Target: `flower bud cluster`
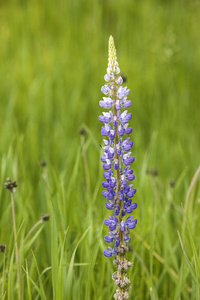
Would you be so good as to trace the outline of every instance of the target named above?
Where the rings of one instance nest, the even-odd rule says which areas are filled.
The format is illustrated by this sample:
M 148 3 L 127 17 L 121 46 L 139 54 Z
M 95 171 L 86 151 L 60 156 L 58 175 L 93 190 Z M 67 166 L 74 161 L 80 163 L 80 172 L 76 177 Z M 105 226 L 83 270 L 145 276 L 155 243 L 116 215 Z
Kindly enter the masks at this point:
M 16 190 L 17 185 L 16 181 L 13 181 L 9 178 L 7 178 L 5 183 L 4 184 L 4 188 L 10 190 L 11 193 L 14 193 Z
M 129 230 L 135 228 L 138 220 L 126 215 L 132 213 L 135 208 L 137 208 L 137 203 L 133 202 L 133 198 L 136 192 L 136 190 L 130 182 L 134 180 L 135 176 L 130 166 L 134 162 L 135 158 L 131 154 L 131 150 L 133 143 L 127 135 L 133 132 L 128 123 L 132 117 L 132 114 L 128 112 L 127 108 L 131 106 L 131 102 L 128 98 L 130 90 L 122 86 L 123 80 L 120 74 L 113 37 L 111 36 L 109 40 L 109 53 L 107 73 L 104 77 L 106 83 L 101 89 L 105 97 L 98 103 L 101 107 L 110 110 L 101 114 L 98 119 L 104 124 L 101 129 L 104 145 L 102 146 L 104 153 L 101 159 L 103 165 L 105 181 L 102 182 L 103 190 L 102 194 L 107 200 L 106 205 L 107 209 L 113 211 L 114 215 L 104 220 L 104 224 L 108 226 L 110 233 L 103 239 L 108 243 L 114 243 L 114 247 L 108 247 L 108 250 L 104 250 L 105 257 L 117 256 L 114 261 L 114 264 L 117 265 L 118 269 L 113 278 L 118 287 L 118 289 L 114 297 L 117 299 L 127 299 L 128 292 L 130 281 L 125 275 L 127 268 L 133 264 L 125 260 L 125 254 L 129 249 L 127 244 L 130 240 Z

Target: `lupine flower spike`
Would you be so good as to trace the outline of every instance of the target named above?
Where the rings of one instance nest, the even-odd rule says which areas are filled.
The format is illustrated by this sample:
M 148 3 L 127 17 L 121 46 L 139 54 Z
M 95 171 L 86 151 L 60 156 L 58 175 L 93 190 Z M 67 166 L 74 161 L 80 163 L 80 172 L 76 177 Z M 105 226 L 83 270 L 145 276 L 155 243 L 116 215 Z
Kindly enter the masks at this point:
M 104 124 L 101 129 L 102 136 L 105 137 L 103 146 L 104 154 L 101 158 L 103 165 L 105 181 L 101 182 L 104 189 L 102 193 L 105 198 L 107 198 L 106 207 L 115 213 L 103 222 L 107 225 L 110 231 L 108 235 L 103 239 L 108 243 L 114 243 L 113 247 L 108 247 L 108 250 L 104 250 L 104 255 L 107 257 L 115 256 L 113 263 L 117 266 L 117 270 L 112 276 L 117 288 L 114 298 L 120 300 L 129 299 L 128 291 L 130 288 L 130 279 L 126 277 L 127 269 L 134 264 L 126 260 L 125 255 L 129 249 L 128 244 L 130 240 L 129 230 L 135 228 L 138 220 L 126 214 L 131 214 L 138 204 L 131 200 L 137 191 L 130 182 L 134 180 L 135 176 L 129 165 L 136 159 L 132 156 L 130 151 L 133 143 L 127 135 L 131 133 L 132 129 L 128 123 L 132 117 L 132 113 L 128 113 L 127 108 L 131 106 L 131 101 L 127 100 L 130 90 L 122 86 L 123 80 L 120 75 L 120 71 L 117 60 L 116 50 L 113 37 L 110 35 L 109 42 L 108 64 L 107 73 L 104 78 L 107 83 L 100 89 L 105 96 L 99 103 L 101 107 L 110 110 L 99 116 L 99 120 Z

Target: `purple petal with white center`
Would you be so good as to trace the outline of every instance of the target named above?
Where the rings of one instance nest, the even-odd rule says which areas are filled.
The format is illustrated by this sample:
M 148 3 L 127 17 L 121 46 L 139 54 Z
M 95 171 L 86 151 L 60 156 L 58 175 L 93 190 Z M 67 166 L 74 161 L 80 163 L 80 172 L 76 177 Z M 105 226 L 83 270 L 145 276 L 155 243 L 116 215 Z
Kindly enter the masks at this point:
M 114 238 L 108 237 L 110 236 L 105 236 L 104 238 L 105 242 L 109 243 L 113 242 Z
M 126 97 L 129 95 L 130 89 L 127 89 L 127 87 L 125 87 L 126 91 L 125 89 L 125 93 L 124 91 Z
M 103 164 L 103 169 L 105 170 L 109 170 L 110 169 L 112 165 L 111 164 L 107 165 L 109 164 Z
M 114 188 L 116 185 L 116 180 L 113 176 L 109 182 L 109 186 L 112 188 Z
M 135 179 L 135 175 L 133 174 L 129 174 L 131 175 L 126 176 L 126 179 L 129 181 L 131 181 Z
M 104 181 L 103 180 L 102 185 L 104 188 L 108 188 L 109 187 L 109 183 Z
M 123 154 L 123 158 L 122 156 L 123 160 L 124 160 L 130 157 L 131 153 L 132 152 L 130 152 Z
M 114 207 L 115 206 L 110 203 L 106 202 L 106 205 L 107 209 L 112 210 Z
M 130 100 L 126 100 L 122 105 L 125 109 L 126 108 L 130 107 L 132 103 L 131 102 Z
M 123 221 L 122 220 L 120 224 L 121 228 L 121 231 L 124 232 L 125 230 L 125 222 Z
M 133 208 L 130 206 L 128 207 L 124 210 L 128 213 L 132 213 L 133 212 Z
M 109 137 L 111 141 L 114 140 L 115 136 L 115 131 L 114 130 L 110 130 L 110 136 Z
M 131 141 L 127 142 L 126 144 L 122 145 L 124 151 L 126 151 L 126 152 L 130 150 L 133 145 L 133 142 Z
M 99 101 L 100 108 L 101 107 L 106 109 L 110 109 L 112 107 L 112 103 L 110 102 L 103 101 Z
M 125 95 L 124 90 L 125 92 L 125 88 L 124 88 L 121 86 L 120 86 L 117 92 L 117 95 L 120 99 L 124 97 Z
M 102 93 L 104 93 L 106 95 L 108 95 L 110 91 L 110 87 L 108 85 L 104 85 L 104 87 L 103 85 L 101 89 Z
M 124 239 L 124 240 L 126 243 L 130 242 L 131 239 L 129 235 L 125 234 Z
M 123 124 L 128 123 L 128 122 L 132 117 L 132 113 L 128 113 L 125 117 L 122 118 L 121 116 L 120 119 Z
M 126 226 L 130 229 L 134 229 L 135 228 L 137 223 L 137 219 L 135 219 Z
M 117 224 L 118 224 L 118 219 L 114 216 L 110 216 L 113 221 Z
M 108 226 L 110 224 L 110 220 L 106 219 L 104 220 L 104 224 Z
M 115 128 L 118 124 L 118 120 L 116 116 L 114 116 L 113 121 L 113 125 Z
M 127 184 L 126 178 L 125 180 L 124 178 L 121 182 L 123 186 L 126 186 Z
M 116 205 L 116 208 L 114 212 L 115 215 L 118 216 L 120 212 L 120 208 L 119 205 Z
M 104 136 L 109 136 L 110 132 L 110 129 L 106 126 L 105 126 L 101 128 L 101 135 Z M 106 125 L 107 125 L 107 124 L 106 123 Z
M 123 82 L 123 80 L 121 76 L 120 76 L 116 78 L 115 82 L 118 84 L 122 84 Z
M 135 157 L 130 157 L 124 160 L 123 161 L 123 162 L 126 166 L 129 165 L 135 161 Z
M 133 189 L 131 190 L 127 193 L 126 192 L 127 197 L 132 198 L 134 195 L 134 190 Z
M 129 134 L 132 133 L 132 129 L 133 128 L 129 127 L 125 129 L 124 132 L 125 134 Z
M 103 190 L 102 193 L 102 195 L 106 198 L 107 198 L 108 192 L 108 191 Z
M 114 162 L 114 168 L 116 171 L 119 167 L 119 163 L 118 159 L 115 159 Z
M 110 74 L 111 73 L 107 73 L 104 77 L 105 81 L 109 82 L 112 78 Z
M 106 198 L 109 200 L 112 200 L 114 198 L 115 194 L 115 192 L 112 193 L 111 191 L 110 193 L 108 193 Z
M 106 180 L 110 179 L 111 175 L 107 172 L 104 172 L 103 174 L 105 179 L 108 179 Z
M 104 116 L 100 115 L 99 117 L 99 121 L 105 123 L 109 123 L 111 120 L 111 118 Z
M 120 240 L 116 240 L 115 243 L 115 247 L 118 247 L 120 244 Z
M 109 230 L 112 231 L 116 229 L 116 225 L 112 223 L 113 224 L 109 224 Z
M 103 139 L 104 144 L 107 146 L 109 145 L 109 141 L 105 139 Z
M 130 216 L 126 219 L 125 223 L 127 226 L 129 222 L 130 223 L 132 221 L 133 217 L 132 215 Z
M 122 152 L 121 151 L 119 148 L 117 151 L 118 156 L 119 155 L 120 156 Z
M 132 203 L 131 205 L 133 208 L 134 209 L 138 208 L 137 207 L 137 203 Z
M 113 253 L 107 250 L 104 250 L 103 253 L 106 257 L 112 257 L 113 254 L 111 254 Z
M 106 163 L 106 159 L 108 159 L 104 156 L 100 156 L 102 157 L 100 158 L 103 163 Z
M 124 197 L 123 193 L 120 193 L 119 195 L 119 199 L 121 202 L 124 198 Z
M 117 110 L 120 110 L 121 109 L 121 105 L 119 103 L 115 103 L 117 104 L 115 105 Z
M 127 213 L 132 213 L 133 210 L 137 208 L 137 203 L 127 203 L 129 202 L 125 203 L 129 205 L 125 205 L 125 209 Z
M 110 147 L 107 153 L 109 159 L 112 159 L 114 156 L 115 150 L 114 149 Z

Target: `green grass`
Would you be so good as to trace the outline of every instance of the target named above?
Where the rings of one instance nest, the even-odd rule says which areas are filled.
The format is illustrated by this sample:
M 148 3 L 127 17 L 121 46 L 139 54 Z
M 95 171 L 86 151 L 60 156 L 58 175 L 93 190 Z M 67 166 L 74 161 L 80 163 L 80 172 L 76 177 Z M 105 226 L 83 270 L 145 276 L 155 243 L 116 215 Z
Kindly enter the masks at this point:
M 103 197 L 101 184 L 103 173 L 100 160 L 101 142 L 99 115 L 102 110 L 97 106 L 102 94 L 100 90 L 107 65 L 107 44 L 110 33 L 114 36 L 121 70 L 128 78 L 127 86 L 131 89 L 130 97 L 133 101 L 131 123 L 134 129 L 131 137 L 134 141 L 134 154 L 136 158 L 134 165 L 137 208 L 135 215 L 139 223 L 131 235 L 133 251 L 129 253 L 130 260 L 134 261 L 134 267 L 128 271 L 133 287 L 130 292 L 130 299 L 140 300 L 145 299 L 200 299 L 200 286 L 199 237 L 200 187 L 198 175 L 188 194 L 191 181 L 200 163 L 200 127 L 199 115 L 200 107 L 199 70 L 200 52 L 199 31 L 200 1 L 181 1 L 160 0 L 145 1 L 111 0 L 91 1 L 37 0 L 24 1 L 10 0 L 0 2 L 0 183 L 0 243 L 6 243 L 6 253 L 0 253 L 0 299 L 17 300 L 17 278 L 10 194 L 2 187 L 7 177 L 17 180 L 18 188 L 14 195 L 16 212 L 21 271 L 22 300 L 52 299 L 99 300 L 112 299 L 115 287 L 110 275 L 115 271 L 111 260 L 101 254 L 106 247 L 103 237 L 107 231 L 102 222 L 108 215 Z M 35 223 L 39 220 L 42 213 L 50 213 L 50 221 L 39 226 L 25 243 L 24 238 Z M 146 174 L 146 168 L 157 169 L 159 173 L 157 177 Z M 82 140 L 78 130 L 83 126 L 86 130 L 86 135 Z M 40 167 L 40 159 L 45 159 L 47 163 L 45 170 Z M 173 189 L 169 184 L 170 180 L 176 181 Z M 186 198 L 189 202 L 184 212 Z

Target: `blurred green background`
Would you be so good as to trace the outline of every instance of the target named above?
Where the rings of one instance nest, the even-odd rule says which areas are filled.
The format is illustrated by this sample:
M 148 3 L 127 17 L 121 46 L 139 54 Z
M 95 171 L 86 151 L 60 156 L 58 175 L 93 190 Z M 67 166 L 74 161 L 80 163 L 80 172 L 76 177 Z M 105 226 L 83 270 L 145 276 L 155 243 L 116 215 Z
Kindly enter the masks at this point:
M 2 188 L 7 177 L 17 180 L 19 186 L 15 195 L 19 243 L 22 269 L 21 276 L 24 299 L 111 299 L 115 289 L 110 275 L 115 271 L 111 260 L 103 257 L 102 252 L 106 246 L 102 236 L 108 231 L 103 225 L 103 220 L 109 213 L 105 207 L 105 199 L 101 196 L 103 174 L 100 157 L 102 138 L 100 134 L 101 125 L 97 118 L 102 110 L 98 104 L 102 96 L 101 87 L 104 83 L 103 77 L 107 69 L 108 38 L 112 34 L 115 40 L 120 68 L 128 80 L 126 84 L 131 90 L 130 99 L 134 102 L 131 108 L 134 146 L 133 150 L 136 160 L 133 167 L 136 178 L 134 182 L 137 192 L 135 200 L 139 203 L 135 216 L 139 219 L 135 231 L 139 236 L 132 235 L 133 252 L 128 255 L 134 262 L 134 267 L 129 273 L 133 285 L 129 299 L 200 299 L 199 235 L 200 195 L 198 177 L 192 186 L 186 213 L 188 222 L 184 231 L 184 207 L 190 183 L 200 163 L 200 90 L 199 86 L 200 58 L 200 1 L 156 0 L 148 1 L 108 0 L 84 1 L 78 0 L 4 1 L 0 3 L 0 181 L 0 242 L 7 245 L 6 257 L 0 252 L 0 291 L 2 299 L 16 299 L 16 266 L 13 260 L 14 247 L 9 193 Z M 28 244 L 24 244 L 24 238 L 29 230 L 45 211 L 51 214 L 50 223 Z M 39 166 L 42 158 L 48 163 L 45 169 Z M 158 176 L 147 174 L 146 169 L 153 170 Z M 159 262 L 153 250 L 161 256 L 164 262 Z M 170 266 L 178 275 L 178 279 L 170 273 Z M 79 130 L 83 127 L 87 133 L 81 137 Z M 191 247 L 191 237 L 195 246 Z M 151 246 L 145 248 L 145 242 Z

